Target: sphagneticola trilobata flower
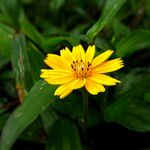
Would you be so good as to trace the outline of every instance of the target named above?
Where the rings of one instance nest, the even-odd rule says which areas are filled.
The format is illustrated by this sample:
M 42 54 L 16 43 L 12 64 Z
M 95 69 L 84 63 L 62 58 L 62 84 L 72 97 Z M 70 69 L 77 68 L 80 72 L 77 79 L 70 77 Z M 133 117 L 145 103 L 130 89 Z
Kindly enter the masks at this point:
M 60 96 L 60 98 L 63 98 L 70 94 L 73 90 L 78 89 L 84 87 L 89 93 L 93 95 L 97 95 L 100 92 L 105 92 L 105 86 L 110 86 L 115 85 L 121 81 L 104 74 L 107 73 L 112 72 L 118 70 L 124 66 L 122 61 L 121 58 L 111 59 L 113 60 L 106 60 L 112 55 L 113 51 L 114 50 L 108 50 L 106 51 L 94 58 L 95 52 L 95 45 L 89 46 L 88 47 L 86 51 L 86 53 L 82 46 L 83 45 L 78 45 L 74 47 L 73 46 L 72 53 L 67 47 L 64 49 L 60 50 L 60 55 L 52 54 L 48 54 L 45 60 L 44 60 L 46 64 L 51 68 L 49 69 L 43 69 L 42 68 L 40 77 L 42 78 L 50 84 L 55 85 L 60 85 L 56 90 L 54 94 Z

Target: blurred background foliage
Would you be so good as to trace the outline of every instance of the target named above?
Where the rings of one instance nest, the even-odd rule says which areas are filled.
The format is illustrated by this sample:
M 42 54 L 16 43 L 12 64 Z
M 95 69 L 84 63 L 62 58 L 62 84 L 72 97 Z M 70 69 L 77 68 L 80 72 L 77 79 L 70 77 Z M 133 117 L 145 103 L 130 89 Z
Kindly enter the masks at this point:
M 44 149 L 49 150 L 79 150 L 83 149 L 88 150 L 108 149 L 111 144 L 112 149 L 131 150 L 146 150 L 150 149 L 150 83 L 149 85 L 150 77 L 149 61 L 150 51 L 150 0 L 98 0 L 86 1 L 76 0 L 44 0 L 40 1 L 32 0 L 0 0 L 0 96 L 0 125 L 1 137 L 0 150 L 7 150 L 11 149 L 16 150 Z M 89 44 L 95 44 L 97 48 L 97 54 L 111 48 L 116 51 L 113 57 L 122 57 L 126 66 L 119 73 L 112 74 L 123 82 L 116 87 L 109 87 L 105 93 L 94 96 L 89 95 L 89 112 L 87 129 L 83 131 L 83 123 L 82 96 L 80 91 L 76 91 L 62 101 L 52 95 L 57 87 L 46 84 L 39 76 L 41 68 L 46 68 L 43 62 L 44 57 L 49 53 L 59 53 L 60 49 L 66 46 L 70 48 L 81 43 L 86 49 Z

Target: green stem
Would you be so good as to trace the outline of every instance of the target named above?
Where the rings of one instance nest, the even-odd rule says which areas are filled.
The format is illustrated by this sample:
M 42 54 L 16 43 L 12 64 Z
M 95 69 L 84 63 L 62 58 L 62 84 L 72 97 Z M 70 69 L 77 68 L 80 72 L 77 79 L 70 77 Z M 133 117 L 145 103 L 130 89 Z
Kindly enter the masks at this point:
M 88 95 L 86 90 L 84 89 L 82 89 L 83 101 L 83 114 L 84 116 L 83 121 L 84 129 L 86 129 L 88 122 Z

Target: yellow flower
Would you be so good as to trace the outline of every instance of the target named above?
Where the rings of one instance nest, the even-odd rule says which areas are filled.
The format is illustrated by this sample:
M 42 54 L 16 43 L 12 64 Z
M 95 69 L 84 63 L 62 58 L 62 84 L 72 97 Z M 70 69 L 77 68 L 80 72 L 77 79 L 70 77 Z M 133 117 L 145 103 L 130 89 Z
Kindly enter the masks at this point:
M 119 58 L 107 61 L 106 60 L 111 56 L 113 52 L 112 50 L 108 50 L 94 58 L 95 50 L 95 46 L 89 46 L 86 52 L 84 50 L 82 46 L 80 45 L 76 45 L 78 46 L 73 47 L 72 53 L 66 46 L 66 48 L 60 51 L 60 56 L 55 54 L 48 54 L 46 59 L 44 60 L 45 62 L 51 69 L 43 69 L 42 68 L 40 77 L 45 79 L 49 84 L 57 85 L 61 85 L 56 90 L 54 95 L 57 95 L 61 97 L 59 98 L 63 98 L 70 94 L 74 89 L 78 89 L 84 87 L 85 85 L 86 90 L 91 94 L 96 95 L 100 92 L 104 92 L 105 91 L 105 87 L 103 86 L 107 86 L 116 85 L 116 83 L 120 83 L 120 81 L 111 77 L 103 74 L 115 71 L 123 67 L 123 61 Z

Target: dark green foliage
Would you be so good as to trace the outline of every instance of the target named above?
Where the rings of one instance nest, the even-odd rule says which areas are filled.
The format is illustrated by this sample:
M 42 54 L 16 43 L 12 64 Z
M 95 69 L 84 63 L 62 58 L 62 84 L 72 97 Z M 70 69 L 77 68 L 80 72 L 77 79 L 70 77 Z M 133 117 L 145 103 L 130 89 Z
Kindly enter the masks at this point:
M 122 81 L 122 85 L 118 87 L 116 91 L 115 102 L 110 105 L 106 110 L 105 119 L 108 121 L 115 121 L 123 125 L 128 128 L 129 128 L 133 130 L 142 131 L 140 132 L 150 131 L 150 117 L 149 119 L 150 113 L 150 104 L 147 100 L 147 99 L 149 97 L 145 98 L 148 93 L 150 93 L 150 85 L 148 81 L 150 81 L 150 72 L 149 70 L 141 69 L 137 69 L 132 71 L 124 77 Z
M 150 47 L 150 0 L 106 0 L 96 0 L 90 1 L 74 0 L 70 1 L 66 0 L 43 0 L 39 1 L 33 0 L 0 0 L 0 93 L 0 129 L 1 133 L 0 146 L 0 150 L 10 150 L 16 141 L 24 140 L 29 142 L 43 144 L 47 150 L 87 150 L 94 149 L 94 141 L 86 139 L 85 135 L 88 134 L 88 129 L 103 125 L 105 123 L 109 124 L 114 122 L 132 131 L 143 132 L 150 132 L 150 87 L 149 83 L 150 79 L 149 62 L 150 51 L 148 51 Z M 85 128 L 84 123 L 84 117 L 82 95 L 81 91 L 77 90 L 70 94 L 69 96 L 61 100 L 53 94 L 57 86 L 49 85 L 40 79 L 40 70 L 46 67 L 43 60 L 49 52 L 59 54 L 59 50 L 67 46 L 71 49 L 74 46 L 81 43 L 86 50 L 88 44 L 96 44 L 96 55 L 108 49 L 114 49 L 115 52 L 113 57 L 122 57 L 126 66 L 117 73 L 112 74 L 117 78 L 123 82 L 116 87 L 110 87 L 106 88 L 106 92 L 95 96 L 89 95 L 88 122 Z
M 78 131 L 75 125 L 75 123 L 74 125 L 71 121 L 65 120 L 59 120 L 55 122 L 54 127 L 53 126 L 51 133 L 50 131 L 50 135 L 46 150 L 52 149 L 55 150 L 61 150 L 59 149 L 66 150 L 80 150 L 82 149 L 79 136 Z
M 5 150 L 6 149 L 10 149 L 15 140 L 26 127 L 35 120 L 38 115 L 51 103 L 53 102 L 54 98 L 54 97 L 53 93 L 55 89 L 54 86 L 52 87 L 46 83 L 40 80 L 40 81 L 37 82 L 30 91 L 28 95 L 24 100 L 24 103 L 20 106 L 13 112 L 9 118 L 5 127 L 3 130 L 1 141 L 0 148 Z

